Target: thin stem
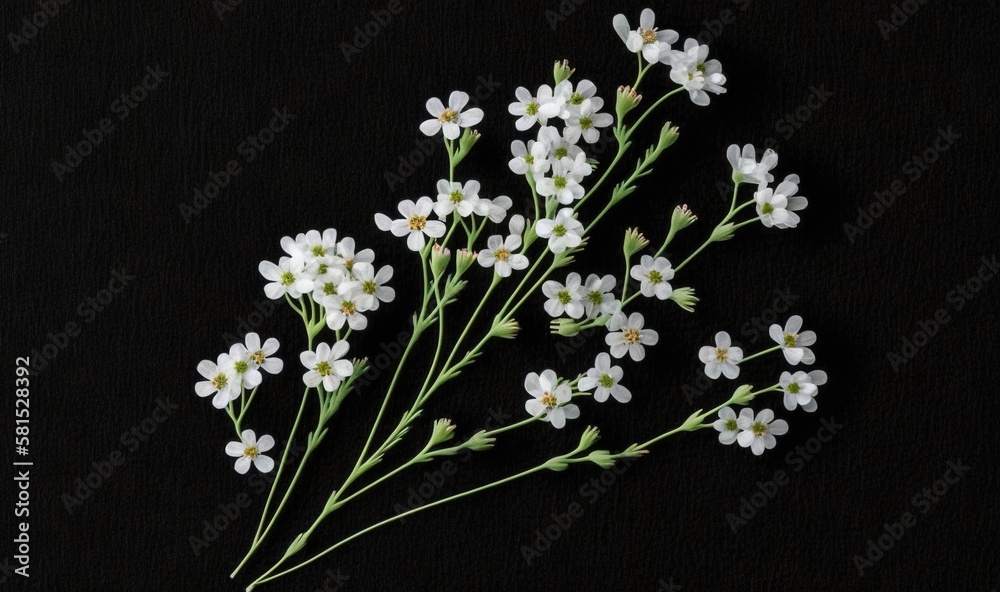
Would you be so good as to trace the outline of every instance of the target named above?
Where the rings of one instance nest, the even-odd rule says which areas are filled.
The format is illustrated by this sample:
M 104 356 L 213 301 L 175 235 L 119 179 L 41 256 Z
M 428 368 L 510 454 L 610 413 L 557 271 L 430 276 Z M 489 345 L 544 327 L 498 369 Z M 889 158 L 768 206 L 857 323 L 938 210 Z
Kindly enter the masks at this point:
M 294 436 L 301 421 L 311 387 L 306 387 L 303 393 L 299 410 L 289 436 L 276 474 L 262 512 L 261 519 L 254 537 L 253 544 L 243 559 L 229 577 L 233 578 L 240 571 L 263 541 L 262 533 L 265 529 L 268 512 L 281 477 L 287 464 L 288 457 L 291 449 Z
M 636 121 L 625 134 L 625 139 L 627 140 L 647 117 L 660 105 L 666 101 L 670 97 L 684 90 L 684 87 L 678 87 L 678 88 L 667 93 L 650 106 Z
M 782 348 L 781 344 L 767 349 L 766 349 L 746 357 L 742 359 L 739 363 L 741 364 L 751 360 L 762 356 L 772 352 L 780 350 Z
M 372 531 L 417 513 L 503 485 L 541 471 L 545 468 L 546 462 L 527 470 L 467 491 L 452 495 L 410 510 L 372 525 L 344 539 L 307 560 L 279 573 L 271 575 L 277 566 L 264 574 L 247 588 L 248 592 L 258 585 L 280 578 L 308 565 L 349 542 Z

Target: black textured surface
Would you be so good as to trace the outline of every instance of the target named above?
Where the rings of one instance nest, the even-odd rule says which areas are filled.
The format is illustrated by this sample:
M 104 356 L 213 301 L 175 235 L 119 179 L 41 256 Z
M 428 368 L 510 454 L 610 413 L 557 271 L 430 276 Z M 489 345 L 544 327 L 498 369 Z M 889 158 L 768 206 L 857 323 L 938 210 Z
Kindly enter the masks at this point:
M 992 3 L 929 1 L 808 3 L 735 1 L 655 4 L 660 24 L 708 41 L 729 79 L 728 93 L 702 109 L 679 97 L 660 115 L 681 125 L 681 139 L 606 224 L 576 269 L 621 274 L 620 235 L 628 225 L 662 237 L 672 205 L 686 201 L 703 219 L 671 248 L 675 262 L 699 243 L 727 206 L 714 184 L 727 179 L 726 145 L 774 139 L 781 158 L 778 174 L 798 173 L 811 204 L 798 231 L 770 232 L 754 226 L 709 251 L 677 278 L 703 298 L 695 315 L 644 300 L 637 307 L 662 336 L 644 364 L 624 363 L 631 404 L 584 405 L 584 417 L 560 433 L 543 426 L 516 432 L 448 477 L 434 499 L 507 475 L 571 447 L 584 422 L 600 425 L 612 450 L 650 436 L 723 399 L 727 382 L 690 401 L 681 390 L 699 377 L 696 349 L 724 328 L 753 350 L 767 342 L 746 323 L 767 316 L 778 294 L 794 295 L 792 309 L 819 333 L 818 366 L 831 374 L 815 415 L 787 414 L 792 427 L 773 453 L 757 458 L 702 431 L 664 441 L 597 495 L 590 466 L 538 475 L 379 530 L 274 586 L 273 590 L 337 590 L 326 570 L 349 576 L 341 590 L 682 590 L 751 589 L 991 590 L 999 586 L 996 499 L 996 278 L 968 298 L 953 290 L 978 274 L 982 259 L 1000 255 L 995 201 L 997 12 Z M 0 246 L 8 280 L 3 283 L 3 475 L 12 474 L 14 358 L 66 344 L 31 381 L 31 580 L 0 571 L 11 590 L 240 590 L 307 524 L 354 459 L 379 402 L 377 388 L 346 402 L 268 546 L 233 584 L 227 576 L 249 543 L 264 499 L 221 452 L 232 431 L 225 416 L 193 394 L 197 361 L 215 356 L 265 299 L 256 263 L 278 257 L 280 236 L 334 225 L 394 265 L 400 299 L 377 313 L 353 351 L 371 353 L 401 330 L 413 305 L 414 260 L 400 241 L 375 229 L 371 214 L 392 211 L 397 200 L 431 193 L 445 166 L 441 146 L 403 181 L 384 177 L 417 147 L 426 98 L 461 88 L 481 95 L 483 139 L 458 175 L 479 177 L 489 194 L 508 193 L 523 210 L 526 196 L 505 165 L 514 130 L 506 109 L 516 87 L 548 83 L 553 59 L 566 58 L 607 97 L 634 78 L 634 62 L 610 27 L 619 10 L 636 22 L 640 6 L 601 2 L 348 2 L 245 3 L 217 16 L 218 3 L 149 1 L 63 4 L 26 42 L 3 47 L 1 98 L 5 203 Z M 596 336 L 570 354 L 557 348 L 538 299 L 521 312 L 522 338 L 489 346 L 480 363 L 431 403 L 427 417 L 450 416 L 467 435 L 495 413 L 523 417 L 522 374 L 550 366 L 575 375 L 603 345 Z M 280 337 L 287 370 L 266 382 L 248 426 L 280 436 L 288 431 L 298 405 L 302 332 L 295 314 L 283 306 L 260 317 L 259 332 Z M 388 515 L 441 466 L 431 462 L 338 512 L 309 543 L 313 551 Z M 908 512 L 916 522 L 860 578 L 855 559 Z M 241 169 L 206 207 L 187 221 L 180 209 L 234 158 Z M 274 108 L 296 116 L 252 162 L 239 144 L 269 123 Z M 781 470 L 788 477 L 751 520 L 733 528 L 727 518 Z M 15 482 L 8 478 L 0 493 L 1 557 L 13 556 Z M 251 504 L 196 554 L 191 540 L 242 494 Z M 575 503 L 582 509 L 543 554 L 527 562 L 523 550 Z M 71 173 L 52 168 L 107 117 L 110 131 Z M 0 19 L 4 33 L 22 33 L 38 2 L 5 2 Z M 79 506 L 66 498 L 114 453 L 123 460 Z M 937 313 L 948 320 L 903 364 L 890 359 Z M 392 7 L 399 11 L 364 48 L 344 53 L 377 12 Z M 416 355 L 388 417 L 392 421 L 409 401 L 427 355 Z M 934 504 L 922 492 L 947 472 L 949 460 L 970 467 Z M 147 76 L 147 67 L 169 73 L 132 108 L 116 101 Z M 795 452 L 817 435 L 824 421 L 843 425 L 807 462 Z M 746 368 L 746 381 L 769 385 L 783 366 L 771 361 Z M 950 128 L 958 137 L 925 168 L 913 164 Z M 131 279 L 99 312 L 91 303 L 118 273 Z M 649 94 L 667 88 L 662 67 L 643 82 Z M 164 423 L 149 422 L 158 401 L 177 405 Z M 906 190 L 881 210 L 876 197 L 894 184 Z M 876 215 L 859 235 L 843 226 L 858 223 L 859 208 Z M 427 429 L 419 429 L 389 460 L 401 460 Z M 482 280 L 470 284 L 461 313 L 485 287 Z M 152 433 L 139 440 L 126 435 L 144 423 Z

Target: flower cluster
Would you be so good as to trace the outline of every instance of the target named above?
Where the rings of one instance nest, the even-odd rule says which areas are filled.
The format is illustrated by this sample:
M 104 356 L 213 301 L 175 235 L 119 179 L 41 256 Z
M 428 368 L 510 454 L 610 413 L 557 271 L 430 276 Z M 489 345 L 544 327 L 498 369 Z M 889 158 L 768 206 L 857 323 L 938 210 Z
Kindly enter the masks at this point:
M 816 342 L 816 334 L 812 331 L 802 331 L 802 318 L 796 315 L 789 318 L 783 327 L 774 323 L 769 330 L 769 335 L 778 345 L 745 358 L 742 348 L 733 345 L 729 333 L 722 331 L 715 335 L 715 346 L 704 346 L 699 351 L 699 358 L 705 365 L 705 375 L 714 380 L 723 375 L 730 380 L 739 377 L 741 364 L 772 352 L 781 351 L 787 363 L 793 366 L 799 364 L 811 365 L 817 360 L 809 347 Z M 744 448 L 748 447 L 757 455 L 775 446 L 775 435 L 784 434 L 789 428 L 784 420 L 774 420 L 774 413 L 769 409 L 764 409 L 755 415 L 751 408 L 742 409 L 738 418 L 732 409 L 727 406 L 720 410 L 718 420 L 712 425 L 720 432 L 719 439 L 723 444 L 739 443 Z M 750 395 L 773 391 L 782 392 L 784 407 L 790 412 L 800 407 L 807 412 L 813 412 L 818 407 L 815 400 L 819 386 L 826 384 L 827 376 L 821 369 L 809 372 L 798 371 L 794 373 L 783 371 L 777 384 Z
M 277 339 L 271 338 L 261 343 L 258 333 L 251 332 L 246 335 L 243 343 L 234 343 L 227 353 L 220 354 L 215 362 L 204 360 L 198 364 L 197 371 L 205 380 L 195 383 L 195 393 L 202 398 L 212 396 L 212 405 L 218 409 L 226 409 L 236 425 L 236 432 L 240 433 L 239 421 L 234 414 L 233 402 L 240 399 L 240 420 L 248 405 L 243 401 L 248 389 L 254 394 L 263 380 L 262 371 L 272 375 L 281 372 L 284 362 L 274 356 L 280 345 Z M 252 461 L 261 472 L 268 472 L 274 467 L 271 458 L 259 455 L 273 446 L 273 439 L 265 434 L 258 443 L 253 430 L 244 430 L 241 442 L 231 442 L 226 448 L 226 454 L 239 458 L 234 465 L 238 473 L 246 473 Z
M 294 238 L 287 236 L 281 239 L 281 246 L 286 254 L 277 263 L 262 261 L 259 265 L 260 274 L 270 283 L 265 285 L 265 293 L 271 300 L 285 297 L 297 300 L 307 294 L 311 302 L 324 306 L 327 326 L 335 331 L 340 331 L 345 325 L 351 330 L 364 330 L 367 326 L 366 312 L 377 310 L 380 303 L 393 302 L 396 290 L 386 285 L 392 279 L 393 267 L 386 265 L 376 271 L 372 249 L 356 250 L 355 241 L 349 236 L 337 241 L 337 231 L 331 228 L 321 232 L 314 230 L 299 234 Z M 404 204 L 400 204 L 400 212 L 404 211 Z M 408 202 L 408 207 L 412 208 L 412 202 Z
M 709 47 L 692 38 L 686 39 L 682 49 L 672 49 L 671 45 L 679 39 L 678 33 L 670 29 L 658 30 L 655 26 L 655 13 L 649 8 L 642 10 L 638 28 L 634 30 L 630 28 L 627 18 L 621 14 L 617 15 L 613 21 L 614 28 L 630 52 L 641 54 L 650 65 L 660 62 L 670 67 L 670 79 L 685 89 L 689 94 L 690 98 L 695 105 L 706 106 L 711 102 L 708 93 L 721 94 L 726 92 L 725 86 L 726 78 L 721 71 L 721 65 L 718 60 L 708 60 Z

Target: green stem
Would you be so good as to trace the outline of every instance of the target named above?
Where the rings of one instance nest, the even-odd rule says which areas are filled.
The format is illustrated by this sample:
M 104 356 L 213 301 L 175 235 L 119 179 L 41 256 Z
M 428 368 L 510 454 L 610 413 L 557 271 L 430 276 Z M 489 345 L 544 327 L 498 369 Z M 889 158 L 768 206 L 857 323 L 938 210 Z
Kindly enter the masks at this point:
M 742 359 L 739 363 L 741 364 L 756 358 L 760 357 L 769 353 L 777 351 L 782 348 L 781 344 L 773 347 L 756 353 L 746 357 Z

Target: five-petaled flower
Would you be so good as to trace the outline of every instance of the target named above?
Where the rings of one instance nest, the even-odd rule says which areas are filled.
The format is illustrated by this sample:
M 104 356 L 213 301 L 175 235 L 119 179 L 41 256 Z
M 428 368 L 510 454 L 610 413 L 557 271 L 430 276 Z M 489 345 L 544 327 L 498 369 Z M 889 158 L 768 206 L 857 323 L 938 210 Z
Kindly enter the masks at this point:
M 427 220 L 435 206 L 429 197 L 423 196 L 415 202 L 406 198 L 398 203 L 398 210 L 402 218 L 394 220 L 383 214 L 379 213 L 375 214 L 376 225 L 380 230 L 387 231 L 398 237 L 407 236 L 407 247 L 413 251 L 419 251 L 425 246 L 425 235 L 436 239 L 445 235 L 446 225 L 441 220 Z
M 325 342 L 319 343 L 314 351 L 305 351 L 300 354 L 300 362 L 308 369 L 303 378 L 304 383 L 310 387 L 317 387 L 321 385 L 326 392 L 335 392 L 342 382 L 353 374 L 353 365 L 351 361 L 342 359 L 347 353 L 349 348 L 348 342 L 342 340 L 334 343 L 332 347 Z
M 578 407 L 570 402 L 572 398 L 572 390 L 568 384 L 564 383 L 560 384 L 556 374 L 553 370 L 548 369 L 539 374 L 532 372 L 526 376 L 524 384 L 526 390 L 533 398 L 526 401 L 525 406 L 526 412 L 533 416 L 542 416 L 540 420 L 550 422 L 553 427 L 560 429 L 565 426 L 567 419 L 575 419 L 579 417 L 580 411 Z
M 814 412 L 817 408 L 815 397 L 818 393 L 818 387 L 827 383 L 827 374 L 819 369 L 807 373 L 799 370 L 793 374 L 786 371 L 782 373 L 779 380 L 780 389 L 784 394 L 783 399 L 784 407 L 790 411 L 799 406 L 806 412 Z
M 427 100 L 426 108 L 432 119 L 425 120 L 420 126 L 421 132 L 428 136 L 433 136 L 443 129 L 444 137 L 450 140 L 458 139 L 461 134 L 461 128 L 471 127 L 479 123 L 483 117 L 482 109 L 474 108 L 463 111 L 469 100 L 469 94 L 459 91 L 455 91 L 450 94 L 447 108 L 437 97 Z
M 788 319 L 783 330 L 779 324 L 772 324 L 769 329 L 769 335 L 781 348 L 788 363 L 794 365 L 801 363 L 808 365 L 814 364 L 816 357 L 808 347 L 816 342 L 816 333 L 812 331 L 800 332 L 803 321 L 800 315 L 794 315 Z
M 610 355 L 604 351 L 596 356 L 594 367 L 588 370 L 586 376 L 580 379 L 578 386 L 581 391 L 587 391 L 594 390 L 594 399 L 598 402 L 605 402 L 609 396 L 622 403 L 627 403 L 631 398 L 631 392 L 619 382 L 623 376 L 623 372 L 620 366 L 612 366 Z
M 743 358 L 743 352 L 741 348 L 732 346 L 731 339 L 727 332 L 721 331 L 715 335 L 715 347 L 705 346 L 699 350 L 699 360 L 705 364 L 705 374 L 713 380 L 717 379 L 722 375 L 729 379 L 735 379 L 740 373 L 739 363 Z
M 605 340 L 610 347 L 610 354 L 617 359 L 629 354 L 632 360 L 638 362 L 643 360 L 645 356 L 644 346 L 654 346 L 658 341 L 658 334 L 655 330 L 643 329 L 644 319 L 640 313 L 635 312 L 627 317 L 623 312 L 617 312 L 607 323 L 608 333 Z
M 788 430 L 788 424 L 783 420 L 775 420 L 773 412 L 769 409 L 763 409 L 754 417 L 752 409 L 744 408 L 736 420 L 741 431 L 737 437 L 738 444 L 744 448 L 749 447 L 754 455 L 761 455 L 765 450 L 774 448 L 776 444 L 775 436 L 785 434 Z
M 227 455 L 237 458 L 234 469 L 240 474 L 247 474 L 252 463 L 261 473 L 269 473 L 275 465 L 273 459 L 263 454 L 274 447 L 274 439 L 269 435 L 264 435 L 258 440 L 254 431 L 247 429 L 242 432 L 240 441 L 233 441 L 227 444 L 225 450 Z

